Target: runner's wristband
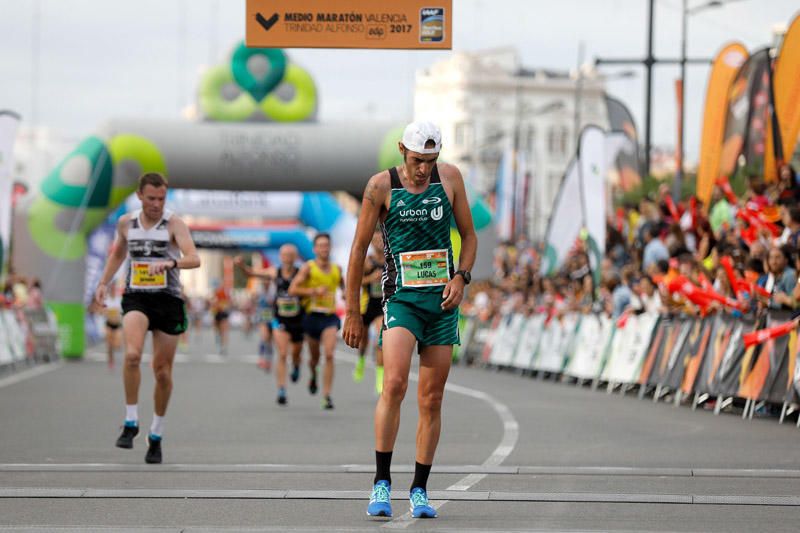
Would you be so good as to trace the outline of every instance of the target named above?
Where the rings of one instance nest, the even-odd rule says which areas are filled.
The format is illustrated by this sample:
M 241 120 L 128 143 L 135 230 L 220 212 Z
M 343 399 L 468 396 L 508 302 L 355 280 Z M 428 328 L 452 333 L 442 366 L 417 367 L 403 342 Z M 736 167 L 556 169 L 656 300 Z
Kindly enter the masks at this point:
M 178 263 L 176 259 L 172 259 L 172 260 L 174 264 L 170 269 L 177 269 L 178 267 Z

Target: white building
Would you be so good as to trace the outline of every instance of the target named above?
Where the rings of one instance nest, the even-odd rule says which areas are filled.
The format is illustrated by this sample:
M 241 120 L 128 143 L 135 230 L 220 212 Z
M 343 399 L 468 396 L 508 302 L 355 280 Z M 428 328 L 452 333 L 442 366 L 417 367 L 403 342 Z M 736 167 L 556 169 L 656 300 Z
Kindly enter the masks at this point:
M 504 149 L 515 147 L 525 153 L 526 166 L 531 178 L 530 193 L 528 197 L 528 235 L 538 239 L 543 236 L 555 196 L 567 165 L 575 150 L 576 132 L 575 124 L 594 124 L 606 128 L 607 122 L 603 82 L 593 69 L 583 68 L 580 77 L 574 73 L 522 67 L 515 48 L 504 48 L 479 52 L 456 52 L 449 58 L 417 73 L 415 95 L 415 118 L 433 121 L 441 126 L 444 139 L 442 158 L 458 165 L 479 192 L 485 194 L 494 188 L 498 164 Z

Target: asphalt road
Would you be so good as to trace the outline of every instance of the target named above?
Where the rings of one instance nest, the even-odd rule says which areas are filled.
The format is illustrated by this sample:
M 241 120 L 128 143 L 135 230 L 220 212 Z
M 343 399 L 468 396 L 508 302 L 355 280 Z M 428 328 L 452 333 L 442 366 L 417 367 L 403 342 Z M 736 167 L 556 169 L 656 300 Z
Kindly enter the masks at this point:
M 416 420 L 414 385 L 409 388 L 394 456 L 393 481 L 394 518 L 370 519 L 365 514 L 374 469 L 372 418 L 375 401 L 371 368 L 362 384 L 352 383 L 353 352 L 342 346 L 337 353 L 334 411 L 322 411 L 319 397 L 307 393 L 307 367 L 298 384 L 289 384 L 289 405 L 276 405 L 274 377 L 256 368 L 256 340 L 235 332 L 228 357 L 214 354 L 211 332 L 203 332 L 179 355 L 174 374 L 175 386 L 164 433 L 164 465 L 145 465 L 143 431 L 131 452 L 113 447 L 124 413 L 120 368 L 108 369 L 100 352 L 91 350 L 83 361 L 48 365 L 0 379 L 0 531 L 377 531 L 399 529 L 415 531 L 797 531 L 800 518 L 800 432 L 791 424 L 778 425 L 773 418 L 743 421 L 737 416 L 690 409 L 485 369 L 453 367 L 445 400 L 443 431 L 428 489 L 441 514 L 437 520 L 412 520 L 407 513 L 407 490 L 412 477 Z M 153 375 L 145 364 L 140 411 L 142 427 L 150 426 Z

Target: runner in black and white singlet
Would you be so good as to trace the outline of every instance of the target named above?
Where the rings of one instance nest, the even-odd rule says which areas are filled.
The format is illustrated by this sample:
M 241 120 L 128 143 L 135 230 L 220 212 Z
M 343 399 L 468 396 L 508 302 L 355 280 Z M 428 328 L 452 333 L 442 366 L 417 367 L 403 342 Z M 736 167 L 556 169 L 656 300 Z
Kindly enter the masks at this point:
M 400 408 L 407 388 L 413 350 L 417 347 L 420 359 L 417 396 L 419 411 L 415 472 L 410 491 L 411 515 L 415 518 L 436 518 L 436 510 L 429 504 L 426 487 L 441 429 L 441 405 L 452 356 L 452 346 L 459 342 L 457 323 L 458 309 L 475 260 L 477 241 L 463 179 L 456 166 L 437 162 L 441 146 L 441 131 L 430 122 L 416 122 L 406 126 L 399 148 L 404 164 L 373 175 L 365 190 L 347 273 L 346 314 L 343 338 L 350 347 L 357 347 L 363 338 L 363 322 L 359 309 L 359 283 L 363 275 L 364 260 L 375 225 L 380 221 L 383 232 L 386 263 L 383 278 L 384 306 L 383 354 L 384 358 L 384 388 L 376 406 L 375 421 L 376 471 L 372 495 L 366 513 L 372 516 L 392 516 L 390 466 L 400 418 Z M 454 264 L 450 235 L 452 219 L 456 224 L 462 243 L 457 270 Z
M 272 329 L 278 351 L 278 357 L 275 374 L 278 390 L 277 401 L 278 405 L 286 405 L 288 400 L 286 390 L 287 360 L 291 348 L 292 370 L 290 377 L 292 382 L 296 384 L 300 375 L 300 360 L 304 336 L 304 332 L 302 324 L 304 314 L 299 297 L 289 295 L 288 290 L 292 280 L 299 270 L 295 264 L 298 258 L 297 248 L 291 244 L 283 244 L 279 250 L 280 268 L 272 267 L 263 272 L 257 272 L 246 266 L 238 257 L 236 263 L 247 275 L 269 280 L 274 283 L 276 291 L 273 312 Z
M 153 357 L 152 366 L 155 378 L 155 411 L 148 438 L 148 450 L 144 459 L 149 463 L 160 463 L 162 459 L 161 445 L 164 419 L 172 388 L 172 367 L 179 336 L 187 327 L 187 317 L 180 284 L 179 269 L 191 269 L 200 267 L 200 260 L 187 225 L 181 219 L 164 209 L 167 187 L 166 179 L 158 173 L 147 173 L 140 177 L 137 192 L 142 208 L 120 218 L 117 228 L 117 237 L 95 293 L 95 299 L 99 306 L 104 304 L 110 281 L 127 257 L 129 261 L 124 294 L 122 300 L 125 359 L 123 371 L 126 405 L 126 414 L 122 432 L 116 443 L 117 447 L 129 449 L 133 447 L 133 439 L 139 433 L 138 412 L 138 395 L 141 378 L 140 365 L 145 338 L 148 331 L 153 331 Z

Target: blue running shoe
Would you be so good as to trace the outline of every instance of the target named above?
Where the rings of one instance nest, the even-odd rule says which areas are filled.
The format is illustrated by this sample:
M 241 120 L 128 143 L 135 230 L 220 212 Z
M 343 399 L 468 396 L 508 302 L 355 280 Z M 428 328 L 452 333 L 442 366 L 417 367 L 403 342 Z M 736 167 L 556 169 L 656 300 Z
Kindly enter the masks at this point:
M 391 500 L 391 495 L 390 497 L 391 487 L 387 480 L 380 480 L 374 485 L 367 511 L 367 516 L 386 517 L 392 517 Z
M 436 511 L 429 503 L 426 490 L 419 487 L 414 487 L 410 493 L 410 510 L 413 518 L 436 518 L 438 515 Z

